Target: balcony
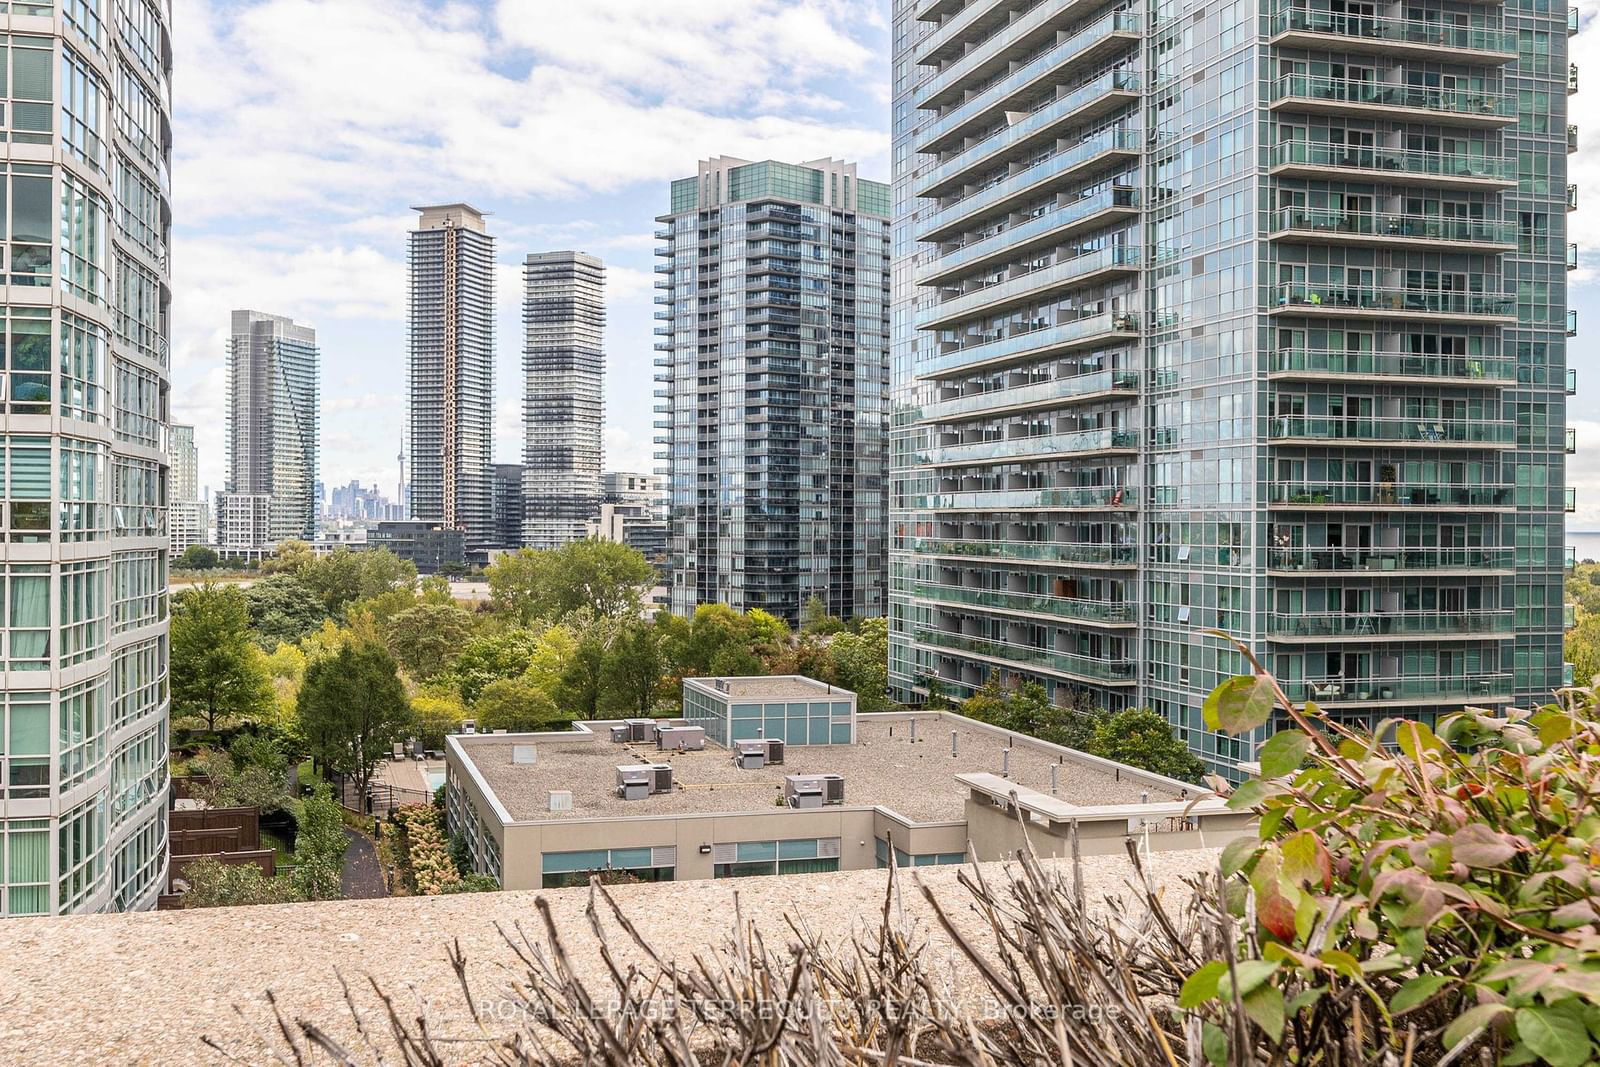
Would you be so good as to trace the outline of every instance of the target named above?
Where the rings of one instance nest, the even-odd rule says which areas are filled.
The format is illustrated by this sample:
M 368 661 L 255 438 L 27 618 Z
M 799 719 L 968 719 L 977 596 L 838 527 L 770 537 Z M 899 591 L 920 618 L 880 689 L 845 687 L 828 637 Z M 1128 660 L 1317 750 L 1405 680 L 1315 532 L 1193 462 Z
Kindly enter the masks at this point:
M 1280 444 L 1318 445 L 1332 443 L 1345 443 L 1447 447 L 1451 446 L 1515 448 L 1515 424 L 1507 419 L 1502 421 L 1392 418 L 1339 415 L 1315 416 L 1279 416 L 1269 417 L 1270 439 Z
M 1058 245 L 1078 235 L 1100 230 L 1118 221 L 1139 215 L 1137 191 L 1128 187 L 1118 186 L 1096 192 L 1018 224 L 1005 227 L 990 236 L 955 246 L 915 274 L 916 285 L 928 285 L 971 272 L 997 261 L 1014 259 L 1030 251 Z
M 1412 57 L 1425 60 L 1479 64 L 1504 64 L 1516 59 L 1516 35 L 1498 28 L 1449 25 L 1437 22 L 1294 8 L 1276 13 L 1270 25 L 1273 45 L 1349 53 Z
M 1569 396 L 1577 395 L 1577 372 L 1576 368 L 1568 368 L 1565 372 L 1565 394 Z
M 1575 6 L 1569 6 L 1567 17 L 1567 35 L 1570 37 L 1576 35 L 1579 30 L 1579 9 Z
M 1578 91 L 1579 83 L 1578 68 L 1577 63 L 1569 64 L 1567 84 L 1567 95 L 1575 95 Z
M 1569 573 L 1575 570 L 1577 561 L 1575 548 L 1569 545 L 1564 547 L 1564 569 Z
M 1347 640 L 1354 638 L 1423 639 L 1433 637 L 1510 637 L 1514 632 L 1514 612 L 1492 608 L 1454 611 L 1357 611 L 1269 613 L 1267 623 L 1269 639 L 1287 641 Z
M 1038 0 L 1023 0 L 1015 3 L 969 2 L 942 22 L 919 43 L 917 59 L 919 64 L 926 65 L 959 56 L 969 40 L 984 39 L 1006 24 L 1013 11 L 1025 12 L 1037 5 Z
M 1337 707 L 1353 703 L 1363 706 L 1371 706 L 1380 702 L 1442 704 L 1508 702 L 1515 687 L 1510 673 L 1474 673 L 1457 675 L 1357 678 L 1342 678 L 1300 683 L 1301 699 L 1314 702 L 1320 707 Z
M 1075 179 L 1114 159 L 1137 159 L 1142 149 L 1140 134 L 1132 130 L 1116 129 L 1107 131 L 981 189 L 973 191 L 942 207 L 922 221 L 917 238 L 923 241 L 937 241 L 974 227 L 977 220 L 1036 198 L 1051 187 L 1069 184 Z
M 915 148 L 916 152 L 932 154 L 947 150 L 1005 112 L 1019 110 L 1017 106 L 1036 93 L 1045 79 L 1060 77 L 1076 64 L 1088 64 L 1142 39 L 1142 18 L 1131 13 L 1113 12 L 1043 52 L 949 111 L 924 125 L 919 132 L 920 141 Z
M 1515 251 L 1518 246 L 1518 232 L 1515 224 L 1499 221 L 1426 215 L 1395 214 L 1289 207 L 1273 213 L 1272 237 L 1296 242 L 1381 247 L 1425 247 L 1476 252 Z
M 1270 353 L 1269 378 L 1320 380 L 1342 380 L 1352 377 L 1380 377 L 1425 384 L 1443 381 L 1455 384 L 1508 385 L 1515 383 L 1515 361 L 1481 356 L 1458 356 L 1309 349 L 1280 349 Z
M 1268 553 L 1268 569 L 1280 575 L 1371 572 L 1396 574 L 1411 573 L 1514 571 L 1515 562 L 1513 549 L 1505 548 L 1428 546 L 1424 547 L 1307 547 L 1273 548 Z
M 1127 246 L 1115 246 L 1100 249 L 977 288 L 963 291 L 916 313 L 916 324 L 919 329 L 937 329 L 949 326 L 979 314 L 990 316 L 1014 307 L 1034 302 L 1052 290 L 1069 287 L 1079 288 L 1138 273 L 1139 249 Z
M 1057 407 L 1069 403 L 1088 402 L 1119 395 L 1131 397 L 1137 394 L 1139 379 L 1137 371 L 1107 370 L 1046 380 L 1015 387 L 1002 388 L 940 400 L 923 405 L 919 423 L 934 424 L 958 418 L 1007 414 L 1045 407 Z
M 1569 631 L 1576 627 L 1577 623 L 1577 608 L 1575 604 L 1569 603 L 1563 603 L 1563 629 Z
M 1576 488 L 1565 488 L 1563 491 L 1563 510 L 1567 513 L 1575 513 L 1576 507 Z
M 1502 127 L 1516 123 L 1515 97 L 1496 91 L 1434 88 L 1303 74 L 1292 74 L 1281 77 L 1273 87 L 1271 109 L 1362 118 L 1380 116 L 1395 118 L 1414 117 L 1421 121 L 1443 121 L 1450 125 Z
M 908 506 L 911 510 L 968 512 L 1017 511 L 1075 511 L 1098 512 L 1135 510 L 1139 499 L 1137 487 L 1114 486 L 958 491 L 910 496 Z
M 1578 189 L 1576 184 L 1568 184 L 1566 187 L 1566 210 L 1569 212 L 1576 210 L 1578 206 Z
M 991 559 L 1030 563 L 1067 564 L 1084 566 L 1137 567 L 1137 547 L 1130 544 L 1084 544 L 993 540 L 951 540 L 927 538 L 910 538 L 907 542 L 908 550 L 922 556 Z
M 1133 71 L 1117 70 L 1098 77 L 1065 96 L 1046 102 L 1020 121 L 1006 124 L 998 131 L 965 149 L 926 174 L 916 192 L 919 197 L 936 197 L 948 195 L 975 171 L 1009 161 L 1013 154 L 1025 154 L 1061 132 L 1063 128 L 1084 124 L 1140 99 L 1140 77 Z
M 1137 452 L 1137 431 L 1106 428 L 1084 430 L 1016 438 L 965 442 L 931 446 L 928 452 L 912 454 L 912 464 L 931 467 L 979 465 L 1004 462 L 1021 458 L 1040 460 L 1063 457 Z
M 907 591 L 911 597 L 937 604 L 965 606 L 1104 625 L 1135 625 L 1136 608 L 1132 604 L 999 590 L 974 589 L 937 583 L 911 582 Z
M 1081 680 L 1110 684 L 1134 684 L 1136 680 L 1136 664 L 1130 660 L 1107 659 L 1056 651 L 1009 642 L 1003 642 L 931 629 L 916 629 L 912 635 L 913 641 L 928 647 L 966 653 L 1003 664 L 1028 669 L 1053 671 Z
M 1577 309 L 1568 309 L 1566 317 L 1566 328 L 1565 332 L 1568 337 L 1577 337 L 1578 329 Z
M 1474 509 L 1511 511 L 1515 506 L 1514 486 L 1510 485 L 1470 485 L 1429 482 L 1345 482 L 1275 481 L 1268 484 L 1269 505 L 1275 508 L 1289 510 L 1363 510 L 1405 508 L 1455 510 Z
M 1563 662 L 1562 686 L 1569 687 L 1574 685 L 1575 667 L 1573 663 L 1569 662 Z
M 1514 161 L 1459 153 L 1393 150 L 1295 139 L 1281 142 L 1271 148 L 1269 167 L 1275 175 L 1303 178 L 1376 181 L 1394 185 L 1413 185 L 1431 188 L 1498 189 L 1514 187 L 1517 181 Z
M 1567 128 L 1566 148 L 1567 154 L 1572 154 L 1576 152 L 1578 148 L 1578 126 L 1569 124 Z
M 1397 289 L 1333 284 L 1281 283 L 1273 288 L 1271 313 L 1307 314 L 1368 317 L 1417 316 L 1456 320 L 1515 321 L 1515 297 L 1494 294 L 1441 290 Z
M 1576 432 L 1575 428 L 1566 428 L 1564 431 L 1564 450 L 1567 455 L 1575 454 L 1577 450 L 1576 445 Z
M 915 373 L 918 378 L 963 377 L 977 372 L 1040 359 L 1059 353 L 1138 339 L 1138 319 L 1134 315 L 1102 313 L 1008 335 L 981 335 L 960 341 L 940 342 L 938 354 L 917 362 Z
M 1578 247 L 1576 243 L 1569 243 L 1567 247 L 1566 260 L 1566 270 L 1571 271 L 1576 270 L 1578 266 Z

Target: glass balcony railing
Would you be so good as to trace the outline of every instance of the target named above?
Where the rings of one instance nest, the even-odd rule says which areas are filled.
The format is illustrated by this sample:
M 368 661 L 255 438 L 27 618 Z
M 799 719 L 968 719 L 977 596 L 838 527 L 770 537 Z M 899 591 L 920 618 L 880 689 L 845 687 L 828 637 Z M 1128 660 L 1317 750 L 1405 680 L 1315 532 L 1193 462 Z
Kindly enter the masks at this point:
M 1466 381 L 1515 381 L 1515 361 L 1482 356 L 1425 355 L 1418 354 L 1310 349 L 1281 349 L 1270 353 L 1269 367 L 1271 373 L 1292 373 L 1442 378 Z
M 1356 310 L 1511 318 L 1515 313 L 1515 298 L 1496 294 L 1420 289 L 1394 289 L 1330 283 L 1281 283 L 1274 288 L 1274 306 L 1319 307 L 1334 311 Z
M 1089 452 L 1137 448 L 1137 431 L 1100 428 L 1095 429 L 1001 440 L 993 440 L 937 446 L 924 453 L 916 453 L 911 456 L 911 462 L 918 465 L 950 465 L 964 463 L 983 463 L 1028 456 Z
M 1129 544 L 1095 544 L 1049 543 L 995 540 L 953 540 L 929 538 L 910 538 L 907 543 L 910 550 L 921 555 L 954 556 L 966 558 L 1014 560 L 1094 565 L 1134 565 L 1137 561 L 1137 546 Z
M 1322 441 L 1366 441 L 1434 444 L 1474 444 L 1503 445 L 1515 443 L 1515 424 L 1509 420 L 1491 421 L 1476 419 L 1438 419 L 1333 415 L 1319 416 L 1280 416 L 1269 418 L 1269 432 L 1272 439 L 1310 439 Z
M 1465 700 L 1510 696 L 1515 686 L 1510 673 L 1473 673 L 1461 675 L 1357 678 L 1343 678 L 1299 683 L 1303 699 L 1323 705 L 1354 701 L 1418 699 L 1435 700 L 1457 698 Z
M 1099 249 L 1039 268 L 1028 273 L 962 292 L 930 307 L 917 311 L 917 326 L 928 329 L 929 324 L 950 321 L 1003 302 L 1021 300 L 1043 288 L 1049 288 L 1116 267 L 1136 267 L 1139 261 L 1139 249 L 1128 246 L 1116 246 Z
M 1579 69 L 1577 64 L 1573 63 L 1569 65 L 1567 84 L 1567 92 L 1569 95 L 1576 94 L 1579 88 Z
M 1576 184 L 1568 184 L 1566 187 L 1566 210 L 1570 212 L 1576 210 L 1578 206 L 1578 189 Z
M 1123 129 L 1108 131 L 1074 145 L 1066 150 L 994 184 L 969 194 L 947 205 L 922 221 L 922 234 L 935 234 L 959 221 L 1018 195 L 1031 187 L 1079 167 L 1098 156 L 1112 150 L 1139 151 L 1141 138 L 1137 132 Z
M 1568 36 L 1576 35 L 1579 29 L 1579 9 L 1575 6 L 1569 6 L 1567 14 L 1567 32 Z
M 1572 603 L 1563 603 L 1563 626 L 1565 630 L 1572 630 L 1577 624 L 1577 606 Z
M 1272 20 L 1272 35 L 1293 31 L 1335 35 L 1375 42 L 1407 43 L 1449 50 L 1516 54 L 1516 39 L 1514 33 L 1495 27 L 1449 25 L 1436 21 L 1416 20 L 1293 8 L 1276 13 Z
M 1293 164 L 1384 171 L 1425 176 L 1512 181 L 1516 179 L 1515 161 L 1466 154 L 1426 151 L 1405 151 L 1301 140 L 1287 140 L 1273 146 L 1270 158 L 1273 167 Z
M 1569 124 L 1567 128 L 1566 149 L 1569 154 L 1577 152 L 1578 146 L 1578 126 Z
M 1563 662 L 1562 685 L 1568 687 L 1575 685 L 1575 665 L 1570 662 Z
M 1139 200 L 1136 190 L 1128 187 L 1114 187 L 1100 190 L 1062 207 L 1047 212 L 1015 226 L 1005 228 L 987 237 L 959 245 L 917 272 L 915 279 L 919 285 L 932 283 L 935 279 L 999 256 L 1013 256 L 1020 245 L 1045 235 L 1054 235 L 1073 224 L 1114 208 L 1131 209 L 1137 207 Z
M 957 417 L 976 412 L 1070 399 L 1080 396 L 1093 395 L 1115 391 L 1133 391 L 1138 389 L 1139 379 L 1137 371 L 1107 370 L 1048 380 L 1011 388 L 998 389 L 932 402 L 924 406 L 922 421 L 926 422 Z
M 1295 637 L 1352 637 L 1394 635 L 1467 635 L 1511 632 L 1514 628 L 1514 612 L 1489 608 L 1457 611 L 1358 611 L 1269 613 L 1268 632 L 1274 636 Z
M 1436 113 L 1513 120 L 1516 116 L 1515 99 L 1511 95 L 1489 90 L 1435 88 L 1305 74 L 1290 74 L 1280 78 L 1273 87 L 1273 100 L 1302 100 L 1427 111 Z
M 909 498 L 909 507 L 913 510 L 978 511 L 1011 510 L 1133 510 L 1137 505 L 1138 491 L 1135 487 L 1113 486 L 1094 487 L 954 491 L 913 496 Z
M 1576 432 L 1575 428 L 1568 428 L 1564 430 L 1565 452 L 1568 454 L 1576 454 Z
M 1568 368 L 1565 373 L 1565 392 L 1567 396 L 1576 395 L 1577 391 L 1577 372 L 1576 368 Z
M 1056 347 L 1069 345 L 1111 334 L 1138 332 L 1138 319 L 1133 315 L 1101 313 L 1089 315 L 1067 323 L 1051 325 L 1006 336 L 991 337 L 983 334 L 976 339 L 917 363 L 915 372 L 920 376 L 935 376 L 955 370 L 963 370 L 1006 360 L 1021 358 Z
M 1033 613 L 1069 619 L 1103 623 L 1127 623 L 1135 620 L 1135 606 L 1127 603 L 1115 603 L 1077 598 L 1069 598 L 1015 591 L 974 589 L 937 583 L 910 582 L 908 592 L 915 597 L 940 603 Z
M 1566 262 L 1566 270 L 1571 271 L 1577 269 L 1578 263 L 1578 247 L 1576 243 L 1569 243 L 1567 247 Z
M 1445 483 L 1385 483 L 1285 481 L 1269 483 L 1269 499 L 1272 504 L 1306 506 L 1447 507 L 1461 508 L 1482 507 L 1511 507 L 1514 502 L 1514 488 L 1510 485 L 1465 485 Z
M 1564 567 L 1569 572 L 1574 570 L 1577 562 L 1576 551 L 1575 547 L 1571 546 L 1564 546 Z
M 929 629 L 916 629 L 912 637 L 918 643 L 959 652 L 969 652 L 977 655 L 1097 680 L 1118 681 L 1132 681 L 1135 677 L 1135 664 L 1130 660 L 1108 659 L 1055 651 L 1021 644 L 997 641 Z
M 1381 548 L 1310 547 L 1274 548 L 1269 551 L 1269 568 L 1276 570 L 1324 572 L 1394 571 L 1466 569 L 1511 569 L 1515 562 L 1513 549 L 1507 548 L 1430 546 Z
M 1575 337 L 1578 332 L 1578 314 L 1576 309 L 1569 309 L 1566 314 L 1566 333 L 1568 337 Z
M 1575 513 L 1576 507 L 1576 488 L 1564 488 L 1563 495 L 1563 510 L 1567 513 Z
M 980 41 L 966 42 L 966 50 L 931 77 L 917 91 L 918 106 L 928 106 L 928 102 L 943 103 L 953 90 L 958 93 L 962 85 L 982 77 L 985 65 L 1004 67 L 1007 58 L 1004 53 L 1032 35 L 1038 40 L 1044 30 L 1047 41 L 1056 35 L 1047 24 L 1053 21 L 1059 26 L 1062 17 L 1060 5 L 1035 3 Z M 1117 32 L 1141 33 L 1142 23 L 1138 16 L 1125 12 L 1119 12 L 1078 31 L 1074 36 L 1084 36 L 1086 46 Z
M 1273 224 L 1277 231 L 1309 231 L 1337 237 L 1356 235 L 1516 246 L 1518 231 L 1515 224 L 1489 220 L 1421 215 L 1371 213 L 1289 207 L 1274 213 Z
M 1051 100 L 1015 124 L 1009 124 L 996 133 L 965 149 L 930 172 L 922 180 L 923 190 L 934 188 L 978 164 L 988 160 L 1008 146 L 1027 139 L 1037 132 L 1113 92 L 1137 92 L 1142 84 L 1137 72 L 1129 70 L 1117 70 L 1098 77 L 1065 96 Z

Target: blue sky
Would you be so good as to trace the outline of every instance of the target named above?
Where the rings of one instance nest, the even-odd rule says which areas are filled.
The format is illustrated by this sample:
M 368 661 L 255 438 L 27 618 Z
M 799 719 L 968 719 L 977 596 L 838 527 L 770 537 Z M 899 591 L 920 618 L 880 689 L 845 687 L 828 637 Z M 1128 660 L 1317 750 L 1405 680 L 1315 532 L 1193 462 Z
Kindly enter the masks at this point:
M 719 154 L 798 161 L 832 155 L 858 161 L 863 176 L 888 179 L 888 5 L 870 0 L 485 0 L 472 4 L 401 0 L 175 0 L 174 421 L 196 423 L 203 483 L 220 489 L 223 477 L 224 354 L 229 311 L 240 306 L 292 316 L 317 327 L 323 360 L 322 476 L 330 486 L 354 479 L 393 491 L 404 416 L 405 242 L 413 204 L 464 200 L 486 211 L 499 244 L 496 461 L 520 462 L 520 263 L 527 252 L 574 248 L 601 256 L 608 266 L 607 468 L 652 470 L 653 232 L 671 179 L 695 173 L 697 159 Z
M 220 489 L 223 469 L 223 356 L 229 310 L 243 306 L 292 316 L 317 326 L 323 353 L 323 477 L 331 486 L 355 479 L 393 491 L 404 412 L 404 250 L 412 203 L 465 200 L 489 212 L 499 251 L 496 460 L 520 461 L 520 262 L 527 252 L 577 247 L 608 263 L 607 467 L 652 469 L 652 232 L 672 178 L 693 174 L 697 159 L 718 154 L 797 161 L 831 155 L 859 161 L 863 176 L 888 179 L 888 0 L 479 0 L 470 4 L 392 0 L 175 0 L 174 419 L 196 422 L 203 482 Z M 1580 151 L 1569 161 L 1584 209 L 1569 217 L 1570 239 L 1579 242 L 1582 269 L 1568 276 L 1581 330 L 1569 353 L 1580 382 L 1568 416 L 1580 443 L 1568 473 L 1580 496 L 1573 529 L 1600 529 L 1600 280 L 1600 0 L 1581 0 L 1583 31 L 1571 44 L 1585 90 L 1570 100 L 1571 120 L 1581 126 Z

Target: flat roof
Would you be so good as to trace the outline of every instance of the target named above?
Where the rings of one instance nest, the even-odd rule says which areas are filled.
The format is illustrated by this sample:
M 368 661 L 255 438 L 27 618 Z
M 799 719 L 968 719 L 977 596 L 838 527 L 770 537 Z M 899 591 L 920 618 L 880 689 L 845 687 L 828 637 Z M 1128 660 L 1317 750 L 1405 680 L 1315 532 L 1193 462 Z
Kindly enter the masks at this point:
M 792 676 L 706 677 L 686 678 L 684 682 L 696 688 L 724 694 L 731 700 L 813 700 L 830 697 L 853 700 L 855 692 L 802 676 Z
M 1050 791 L 1050 768 L 1057 765 L 1058 799 L 1079 806 L 1130 804 L 1179 800 L 1179 793 L 1145 777 L 1132 777 L 1111 764 L 1020 735 L 994 730 L 959 716 L 926 713 L 914 715 L 860 715 L 855 745 L 786 746 L 785 764 L 747 771 L 734 766 L 730 751 L 710 742 L 700 752 L 658 752 L 653 743 L 614 744 L 600 723 L 592 740 L 519 739 L 514 735 L 458 735 L 456 741 L 513 821 L 770 812 L 782 796 L 787 774 L 837 773 L 845 778 L 845 805 L 856 807 L 882 806 L 915 823 L 960 821 L 972 788 L 955 775 L 1002 771 L 1008 739 L 1012 740 L 1008 780 L 1047 795 Z M 674 791 L 625 801 L 614 794 L 616 765 L 668 762 L 674 769 Z M 570 811 L 548 811 L 548 791 L 570 790 L 573 803 Z M 513 764 L 513 746 L 531 744 L 536 748 L 535 764 Z M 951 732 L 956 733 L 957 756 L 951 757 Z M 911 722 L 917 722 L 917 743 L 911 743 Z M 1192 786 L 1190 796 L 1205 790 Z

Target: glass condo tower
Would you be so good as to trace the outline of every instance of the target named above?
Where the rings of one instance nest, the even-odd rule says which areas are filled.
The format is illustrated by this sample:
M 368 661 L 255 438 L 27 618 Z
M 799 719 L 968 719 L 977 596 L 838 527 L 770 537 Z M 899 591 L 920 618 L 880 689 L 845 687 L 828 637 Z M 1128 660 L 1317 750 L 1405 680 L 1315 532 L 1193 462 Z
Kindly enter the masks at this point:
M 1413 2 L 1107 3 L 1079 0 L 896 0 L 893 123 L 895 174 L 891 445 L 891 685 L 900 699 L 919 700 L 931 682 L 961 696 L 991 677 L 1042 682 L 1059 703 L 1154 707 L 1212 768 L 1234 775 L 1260 739 L 1212 734 L 1200 717 L 1204 695 L 1247 664 L 1209 629 L 1244 640 L 1298 698 L 1350 717 L 1432 716 L 1455 707 L 1539 700 L 1562 682 L 1564 469 L 1569 321 L 1566 158 L 1576 135 L 1567 125 L 1569 12 L 1548 6 L 1429 0 Z

